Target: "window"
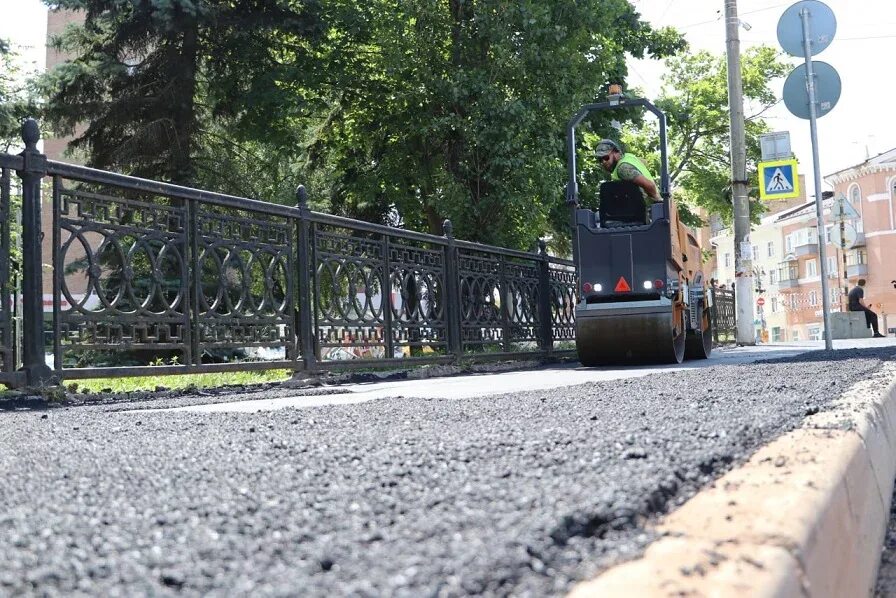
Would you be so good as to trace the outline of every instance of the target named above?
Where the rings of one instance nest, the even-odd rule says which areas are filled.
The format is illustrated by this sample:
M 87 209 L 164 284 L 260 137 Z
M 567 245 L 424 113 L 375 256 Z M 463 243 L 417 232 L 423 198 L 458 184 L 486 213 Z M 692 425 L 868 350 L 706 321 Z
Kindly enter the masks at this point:
M 770 284 L 775 284 L 777 283 L 778 275 L 778 271 L 776 270 L 771 270 L 769 273 L 769 278 Z
M 783 342 L 784 336 L 783 331 L 781 327 L 772 327 L 772 342 Z
M 775 251 L 774 242 L 770 240 L 767 244 L 767 257 L 771 258 L 775 256 Z
M 812 306 L 817 306 L 818 302 L 818 295 L 817 291 L 814 291 L 814 290 L 810 292 L 809 297 L 809 304 Z
M 731 266 L 731 254 L 727 252 L 724 255 L 724 264 L 726 268 L 732 267 Z
M 822 339 L 822 334 L 820 326 L 811 326 L 808 331 L 809 335 L 809 340 L 817 341 Z
M 790 234 L 785 237 L 785 250 L 787 254 L 793 252 L 794 240 L 794 234 Z
M 798 303 L 796 294 L 795 293 L 790 295 L 790 308 L 795 310 L 798 306 Z
M 862 197 L 861 190 L 858 185 L 853 185 L 849 192 L 849 196 L 850 202 L 857 212 L 859 213 L 860 217 L 854 224 L 858 233 L 864 232 L 863 222 Z
M 838 278 L 838 267 L 837 256 L 827 256 L 826 260 L 828 277 L 831 278 Z
M 832 285 L 829 289 L 829 300 L 832 307 L 834 307 L 840 304 L 840 289 L 836 285 Z
M 806 277 L 809 278 L 814 277 L 818 275 L 817 270 L 817 263 L 815 259 L 811 259 L 806 262 Z
M 752 248 L 752 259 L 754 260 L 758 260 L 759 258 L 759 246 L 757 245 L 753 245 Z
M 772 299 L 771 297 L 771 311 L 773 314 L 778 312 L 778 299 L 777 297 L 773 297 Z
M 799 341 L 800 339 L 799 331 L 794 329 L 791 333 L 791 340 L 794 341 Z
M 831 238 L 833 227 L 832 225 L 829 225 L 825 227 L 825 240 L 826 244 L 831 244 L 832 241 Z

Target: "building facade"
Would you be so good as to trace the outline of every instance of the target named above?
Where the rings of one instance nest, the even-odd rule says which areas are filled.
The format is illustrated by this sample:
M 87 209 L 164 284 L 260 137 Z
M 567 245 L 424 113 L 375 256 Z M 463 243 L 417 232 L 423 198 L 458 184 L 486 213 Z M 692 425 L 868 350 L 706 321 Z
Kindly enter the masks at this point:
M 854 285 L 859 278 L 866 278 L 865 302 L 886 320 L 889 315 L 888 327 L 896 327 L 896 265 L 893 257 L 896 253 L 896 147 L 857 165 L 826 176 L 824 181 L 833 188 L 835 196 L 844 195 L 858 212 L 859 218 L 855 224 L 858 240 L 854 248 L 846 252 L 845 261 L 841 260 L 841 284 Z
M 823 208 L 825 252 L 824 266 L 819 252 L 816 204 L 803 196 L 795 204 L 769 204 L 771 210 L 751 229 L 750 240 L 753 258 L 754 308 L 757 339 L 778 342 L 823 339 L 823 321 L 822 272 L 827 272 L 831 312 L 847 310 L 847 294 L 860 278 L 866 279 L 866 301 L 882 318 L 881 328 L 896 324 L 896 263 L 887 256 L 896 255 L 896 148 L 859 164 L 823 178 L 833 191 L 824 193 Z M 735 281 L 734 246 L 731 228 L 716 227 L 711 240 L 715 254 L 713 276 L 718 285 L 730 288 Z M 839 218 L 838 198 L 843 195 L 859 217 L 844 221 Z M 845 248 L 840 243 L 841 229 L 852 228 L 856 234 L 847 236 L 849 243 Z

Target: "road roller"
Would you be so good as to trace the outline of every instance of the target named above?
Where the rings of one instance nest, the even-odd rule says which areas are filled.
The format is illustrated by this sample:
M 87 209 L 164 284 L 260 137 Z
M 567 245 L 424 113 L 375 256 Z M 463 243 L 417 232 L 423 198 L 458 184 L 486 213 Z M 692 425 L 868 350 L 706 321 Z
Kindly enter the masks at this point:
M 577 270 L 576 345 L 580 361 L 585 367 L 615 364 L 680 363 L 684 359 L 706 359 L 712 351 L 712 324 L 706 278 L 702 270 L 702 257 L 697 239 L 680 221 L 670 193 L 665 114 L 645 98 L 628 98 L 617 92 L 606 101 L 583 106 L 570 121 L 567 130 L 568 180 L 566 200 L 571 213 L 573 259 Z M 649 205 L 638 185 L 625 181 L 608 181 L 600 185 L 598 210 L 583 208 L 579 202 L 576 159 L 576 129 L 590 113 L 634 107 L 654 113 L 659 122 L 661 168 L 659 190 L 662 201 Z

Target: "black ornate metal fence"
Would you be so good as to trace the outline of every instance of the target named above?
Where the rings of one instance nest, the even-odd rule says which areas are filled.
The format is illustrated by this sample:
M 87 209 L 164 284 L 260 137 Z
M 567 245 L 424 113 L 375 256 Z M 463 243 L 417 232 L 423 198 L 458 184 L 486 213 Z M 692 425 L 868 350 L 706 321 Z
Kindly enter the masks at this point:
M 736 335 L 736 322 L 735 295 L 733 290 L 713 288 L 710 290 L 712 306 L 711 307 L 711 317 L 713 321 L 713 335 L 715 343 L 730 342 L 734 342 Z
M 11 282 L 11 266 L 13 262 L 10 220 L 12 212 L 11 208 L 12 184 L 11 170 L 6 162 L 0 162 L 0 299 L 0 356 L 0 382 L 10 384 L 14 381 L 17 357 L 13 328 L 13 319 L 12 315 L 15 308 Z
M 0 293 L 8 299 L 10 250 L 9 218 L 11 170 L 15 170 L 22 183 L 22 367 L 16 371 L 8 301 L 0 311 L 1 381 L 11 385 L 37 385 L 68 378 L 285 368 L 297 371 L 519 356 L 544 356 L 565 350 L 562 343 L 574 340 L 575 277 L 572 262 L 548 256 L 542 242 L 537 252 L 529 253 L 455 240 L 448 220 L 442 237 L 312 212 L 300 186 L 295 208 L 203 191 L 48 160 L 36 150 L 38 131 L 34 120 L 22 127 L 26 150 L 17 156 L 0 154 L 3 227 L 0 231 Z M 51 316 L 44 318 L 43 263 L 52 265 Z M 41 222 L 41 187 L 51 193 L 52 226 Z

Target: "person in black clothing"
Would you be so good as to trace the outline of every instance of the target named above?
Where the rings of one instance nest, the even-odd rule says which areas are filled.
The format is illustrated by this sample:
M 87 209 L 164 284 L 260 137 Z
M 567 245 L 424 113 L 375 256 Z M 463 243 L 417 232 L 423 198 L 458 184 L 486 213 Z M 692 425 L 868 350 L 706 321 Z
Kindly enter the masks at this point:
M 859 279 L 856 286 L 848 294 L 848 302 L 849 311 L 865 311 L 866 325 L 872 328 L 874 337 L 879 339 L 885 336 L 879 333 L 878 322 L 878 315 L 865 305 L 863 301 L 864 295 L 864 287 L 866 283 L 866 279 Z

